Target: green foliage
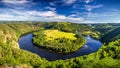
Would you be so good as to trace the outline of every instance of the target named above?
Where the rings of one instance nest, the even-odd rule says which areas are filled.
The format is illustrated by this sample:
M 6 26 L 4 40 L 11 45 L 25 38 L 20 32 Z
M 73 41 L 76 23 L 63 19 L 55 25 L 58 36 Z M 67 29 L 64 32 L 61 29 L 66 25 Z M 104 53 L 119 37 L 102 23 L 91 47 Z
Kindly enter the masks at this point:
M 2 57 L 0 59 L 0 64 L 4 64 L 13 65 L 28 64 L 29 65 L 36 66 L 41 64 L 43 60 L 38 56 L 29 52 L 17 49 L 11 47 L 7 45 L 1 45 L 2 49 Z
M 94 31 L 96 31 L 100 32 L 101 35 L 103 35 L 107 33 L 108 32 L 109 32 L 119 26 L 115 26 L 112 24 L 92 24 L 93 28 L 91 29 Z
M 110 57 L 116 59 L 120 59 L 120 39 L 117 40 L 113 42 L 111 42 L 107 45 L 104 45 L 98 52 L 98 56 L 99 54 L 100 59 L 103 58 Z
M 100 38 L 99 34 L 100 35 L 99 31 L 95 30 L 97 28 L 93 28 L 93 26 L 89 26 L 88 24 L 79 24 L 67 22 L 51 22 L 49 23 L 34 23 L 34 25 L 36 25 L 40 27 L 44 27 L 46 29 L 56 29 L 60 31 L 69 32 L 75 33 L 76 34 L 80 34 L 86 36 L 90 36 L 96 39 L 99 39 Z M 89 33 L 88 34 L 88 32 L 89 32 Z
M 29 32 L 35 30 L 41 29 L 41 27 L 39 27 L 39 28 L 29 23 L 0 23 L 0 65 L 3 65 L 4 68 L 4 64 L 11 65 L 17 65 L 24 66 L 24 64 L 27 64 L 27 66 L 32 66 L 30 65 L 35 66 L 40 65 L 42 61 L 40 57 L 34 54 L 30 53 L 26 51 L 20 50 L 18 45 L 16 44 L 18 44 L 18 40 L 21 34 L 22 35 L 24 33 Z
M 81 34 L 85 36 L 89 36 L 95 39 L 99 39 L 101 37 L 99 35 L 101 34 L 98 32 L 86 31 L 85 31 Z
M 85 44 L 85 39 L 80 35 L 76 35 L 76 38 L 75 36 L 74 38 L 75 34 L 71 33 L 69 33 L 53 30 L 46 30 L 44 31 L 34 32 L 34 34 L 33 43 L 38 46 L 44 48 L 48 49 L 48 50 L 60 53 L 64 53 L 73 52 L 77 50 Z M 61 34 L 58 34 L 59 33 Z
M 118 39 L 120 39 L 119 34 L 120 36 L 120 27 L 117 28 L 105 34 L 101 39 L 102 41 L 107 43 L 115 40 Z M 115 39 L 114 38 L 115 36 Z
M 120 37 L 119 33 L 115 30 L 114 30 L 115 28 L 120 26 L 120 24 L 107 24 L 103 25 L 101 24 L 97 25 L 93 25 L 93 26 L 89 27 L 86 25 L 77 24 L 71 23 L 35 23 L 15 22 L 13 23 L 0 23 L 0 68 L 6 68 L 11 67 L 15 68 L 17 66 L 21 68 L 57 68 L 120 68 L 120 41 L 119 37 Z M 100 35 L 104 35 L 109 33 L 112 35 L 108 36 L 111 41 L 112 38 L 113 42 L 109 42 L 103 46 L 101 48 L 98 52 L 83 56 L 82 56 L 75 58 L 68 59 L 64 60 L 48 61 L 43 58 L 42 58 L 37 55 L 33 53 L 27 52 L 29 51 L 22 50 L 18 48 L 13 47 L 16 46 L 18 38 L 23 34 L 28 32 L 32 32 L 32 31 L 40 29 L 39 34 L 36 35 L 36 37 L 42 37 L 42 39 L 34 39 L 38 41 L 41 40 L 44 42 L 45 40 L 44 35 L 41 31 L 41 27 L 44 28 L 57 29 L 61 31 L 74 32 L 77 30 L 79 34 L 81 34 L 85 31 L 98 32 L 100 32 Z M 68 41 L 68 39 L 59 39 L 60 42 L 64 42 Z M 113 35 L 112 33 L 118 34 L 113 37 L 114 36 L 110 36 Z M 69 44 L 72 44 L 73 43 L 70 39 L 69 42 L 70 40 Z M 38 42 L 42 45 L 45 43 Z M 55 41 L 53 44 L 55 45 Z M 78 43 L 80 42 L 76 42 L 76 44 Z M 64 44 L 67 45 L 69 45 L 68 44 Z M 72 47 L 74 48 L 73 45 Z M 92 29 L 90 28 L 92 27 Z M 50 43 L 52 43 L 51 41 Z M 81 38 L 80 39 L 81 41 Z

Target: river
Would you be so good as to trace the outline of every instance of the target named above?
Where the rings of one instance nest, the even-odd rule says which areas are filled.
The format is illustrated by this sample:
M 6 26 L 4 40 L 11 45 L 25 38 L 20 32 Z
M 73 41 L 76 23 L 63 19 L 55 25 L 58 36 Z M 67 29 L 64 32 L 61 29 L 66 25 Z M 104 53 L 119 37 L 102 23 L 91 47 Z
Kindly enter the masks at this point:
M 30 33 L 30 34 L 25 35 L 20 37 L 19 41 L 18 41 L 20 48 L 21 49 L 29 51 L 38 55 L 43 58 L 47 58 L 46 59 L 51 61 L 60 59 L 64 59 L 62 60 L 72 58 L 85 55 L 98 51 L 98 50 L 102 45 L 102 43 L 101 42 L 90 37 L 89 36 L 85 37 L 86 41 L 86 44 L 75 52 L 74 53 L 62 54 L 51 52 L 48 51 L 44 49 L 39 48 L 34 45 L 33 44 L 32 42 L 33 34 Z

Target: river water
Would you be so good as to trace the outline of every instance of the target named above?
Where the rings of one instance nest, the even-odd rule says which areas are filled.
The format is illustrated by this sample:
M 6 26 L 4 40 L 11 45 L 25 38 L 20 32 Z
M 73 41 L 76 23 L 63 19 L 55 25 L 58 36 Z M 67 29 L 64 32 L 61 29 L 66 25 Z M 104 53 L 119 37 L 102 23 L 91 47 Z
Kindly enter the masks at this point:
M 89 36 L 85 37 L 86 41 L 86 44 L 75 52 L 73 53 L 65 54 L 61 54 L 47 51 L 47 50 L 39 48 L 34 45 L 33 44 L 32 42 L 33 34 L 30 33 L 30 34 L 25 35 L 21 37 L 20 38 L 18 42 L 21 49 L 29 51 L 33 53 L 35 53 L 41 57 L 48 59 L 46 60 L 54 61 L 52 60 L 64 59 L 62 60 L 72 58 L 85 55 L 98 51 L 98 50 L 102 45 L 102 43 L 101 42 L 90 37 Z

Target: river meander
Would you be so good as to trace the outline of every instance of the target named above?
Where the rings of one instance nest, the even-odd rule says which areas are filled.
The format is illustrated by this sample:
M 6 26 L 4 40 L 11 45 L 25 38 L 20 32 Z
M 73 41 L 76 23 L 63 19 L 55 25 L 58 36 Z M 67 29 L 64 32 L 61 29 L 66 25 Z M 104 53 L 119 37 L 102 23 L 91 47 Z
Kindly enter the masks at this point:
M 21 36 L 18 42 L 21 49 L 29 51 L 35 53 L 41 57 L 46 58 L 48 60 L 54 60 L 63 59 L 67 59 L 76 57 L 85 55 L 98 51 L 98 50 L 102 45 L 102 43 L 101 42 L 90 37 L 89 36 L 85 37 L 86 41 L 86 44 L 75 52 L 66 54 L 61 54 L 47 51 L 47 50 L 39 48 L 34 45 L 33 44 L 32 42 L 33 34 L 29 33 L 30 34 L 27 34 L 23 36 Z

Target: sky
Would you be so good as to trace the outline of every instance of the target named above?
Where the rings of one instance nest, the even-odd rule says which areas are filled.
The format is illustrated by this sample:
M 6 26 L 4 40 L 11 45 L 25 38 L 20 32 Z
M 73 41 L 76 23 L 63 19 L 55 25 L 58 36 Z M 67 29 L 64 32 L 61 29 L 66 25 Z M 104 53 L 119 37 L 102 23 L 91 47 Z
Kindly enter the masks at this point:
M 0 0 L 0 21 L 34 21 L 51 22 L 56 21 L 61 22 L 65 22 L 82 23 L 114 23 L 120 23 L 120 0 Z

